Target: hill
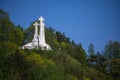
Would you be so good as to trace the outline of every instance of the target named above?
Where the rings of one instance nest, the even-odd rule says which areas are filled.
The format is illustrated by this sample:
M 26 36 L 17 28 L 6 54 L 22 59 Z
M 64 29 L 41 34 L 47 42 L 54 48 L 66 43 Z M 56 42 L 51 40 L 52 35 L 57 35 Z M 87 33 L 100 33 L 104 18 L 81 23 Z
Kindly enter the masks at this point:
M 104 72 L 88 64 L 88 59 L 84 49 L 83 49 L 81 44 L 77 44 L 73 41 L 70 40 L 70 38 L 66 37 L 65 34 L 59 31 L 56 31 L 50 27 L 48 29 L 47 27 L 45 28 L 46 38 L 47 43 L 54 49 L 52 51 L 32 50 L 25 50 L 19 49 L 19 47 L 28 42 L 31 41 L 33 35 L 34 29 L 34 27 L 31 22 L 31 26 L 26 29 L 23 29 L 20 25 L 16 26 L 14 24 L 10 19 L 8 13 L 2 10 L 0 10 L 0 55 L 0 80 L 104 80 L 111 79 L 111 77 Z

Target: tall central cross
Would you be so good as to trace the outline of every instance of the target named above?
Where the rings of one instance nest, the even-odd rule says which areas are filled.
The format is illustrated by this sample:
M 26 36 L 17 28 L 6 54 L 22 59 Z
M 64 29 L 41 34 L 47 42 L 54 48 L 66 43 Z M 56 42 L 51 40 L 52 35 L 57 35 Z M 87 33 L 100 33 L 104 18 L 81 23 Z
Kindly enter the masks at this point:
M 43 25 L 42 27 L 44 19 L 42 16 L 39 18 L 40 22 L 40 30 L 39 35 L 43 30 Z
M 39 36 L 40 43 L 45 43 L 45 35 L 44 28 L 45 26 L 43 20 L 44 22 L 44 18 L 42 17 L 40 17 L 39 20 L 40 20 L 40 24 L 38 25 L 40 25 Z
M 40 22 L 43 22 L 44 20 L 44 18 L 42 16 L 39 18 Z
M 39 18 L 40 22 L 40 32 L 43 30 L 42 27 L 42 23 L 43 25 L 44 18 L 42 16 Z M 39 33 L 39 34 L 40 34 L 41 33 Z

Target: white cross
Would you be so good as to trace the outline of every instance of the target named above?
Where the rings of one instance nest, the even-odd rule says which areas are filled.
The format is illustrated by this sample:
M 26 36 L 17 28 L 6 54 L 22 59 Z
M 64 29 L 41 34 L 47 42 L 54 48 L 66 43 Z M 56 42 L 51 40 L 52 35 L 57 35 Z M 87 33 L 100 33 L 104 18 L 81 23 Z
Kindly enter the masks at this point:
M 44 19 L 42 16 L 38 19 L 41 21 L 45 20 Z
M 36 22 L 32 25 L 36 26 L 40 25 Z

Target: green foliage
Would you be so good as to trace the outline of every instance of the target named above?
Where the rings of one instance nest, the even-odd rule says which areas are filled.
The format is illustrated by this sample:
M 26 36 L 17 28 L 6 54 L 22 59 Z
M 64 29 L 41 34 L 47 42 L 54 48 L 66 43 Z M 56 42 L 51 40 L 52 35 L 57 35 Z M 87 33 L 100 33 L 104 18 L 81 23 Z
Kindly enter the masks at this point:
M 55 49 L 59 49 L 60 46 L 58 42 L 57 41 L 57 37 L 55 33 L 55 29 L 54 31 L 51 27 L 49 28 L 45 28 L 45 34 L 47 43 L 55 50 Z
M 26 29 L 24 33 L 26 34 L 24 34 L 25 40 L 24 38 L 24 43 L 30 42 L 32 40 L 34 33 L 34 26 L 31 24 L 29 28 Z
M 15 38 L 14 40 L 14 44 L 15 43 L 19 45 L 23 45 L 24 36 L 24 32 L 22 28 L 20 26 L 16 26 L 18 27 L 15 27 L 14 33 L 13 33 Z
M 14 33 L 13 35 L 14 29 L 14 24 L 8 19 L 3 20 L 1 21 L 0 30 L 1 36 L 0 34 L 1 38 L 0 40 L 8 41 L 9 40 L 13 41 L 13 37 Z
M 110 41 L 106 44 L 105 48 L 104 53 L 106 60 L 104 63 L 106 71 L 107 74 L 111 75 L 113 79 L 118 80 L 119 80 L 120 76 L 119 78 L 120 74 L 120 69 L 119 71 L 120 63 L 120 43 L 117 41 Z
M 58 43 L 59 42 L 68 42 L 69 44 L 70 40 L 69 39 L 71 38 L 67 38 L 64 33 L 62 33 L 58 31 L 56 33 Z
M 90 45 L 88 49 L 88 52 L 90 56 L 94 56 L 95 55 L 94 46 L 91 42 Z
M 120 58 L 120 42 L 116 41 L 109 41 L 105 46 L 104 54 L 107 59 L 113 59 Z
M 88 48 L 88 65 L 91 66 L 97 66 L 95 65 L 97 61 L 96 62 L 97 58 L 94 50 L 94 46 L 91 42 Z
M 1 21 L 1 20 L 8 19 L 9 19 L 9 14 L 3 10 L 1 8 L 0 11 L 0 23 Z
M 68 74 L 66 75 L 67 79 L 65 80 L 78 80 L 76 76 Z
M 31 67 L 31 71 L 30 72 L 32 76 L 33 76 L 31 80 L 42 80 L 40 79 L 45 80 L 49 80 L 47 79 L 54 80 L 61 80 L 62 78 L 61 72 L 57 70 L 57 68 L 54 62 L 50 59 L 46 59 L 38 54 L 34 53 L 29 54 L 26 58 L 26 62 L 29 63 L 30 66 L 28 67 Z
M 87 70 L 86 76 L 88 79 L 89 80 L 89 79 L 92 80 L 107 80 L 107 78 L 105 74 L 99 71 L 92 67 L 88 67 Z
M 86 65 L 87 63 L 87 56 L 84 50 L 81 45 L 81 44 L 75 46 L 75 52 L 74 50 L 75 53 L 73 55 L 74 58 L 81 63 Z
M 77 77 L 79 79 L 83 78 L 80 76 L 84 75 L 85 66 L 80 63 L 76 60 L 74 59 L 70 56 L 64 53 L 58 53 L 57 55 L 56 53 L 55 59 L 54 59 L 58 66 L 59 68 L 60 66 L 61 70 L 64 70 L 64 73 L 67 74 L 73 75 Z
M 22 45 L 24 37 L 24 32 L 20 26 L 16 26 L 11 22 L 7 13 L 1 10 L 0 11 L 0 41 L 7 41 L 15 43 L 19 45 Z

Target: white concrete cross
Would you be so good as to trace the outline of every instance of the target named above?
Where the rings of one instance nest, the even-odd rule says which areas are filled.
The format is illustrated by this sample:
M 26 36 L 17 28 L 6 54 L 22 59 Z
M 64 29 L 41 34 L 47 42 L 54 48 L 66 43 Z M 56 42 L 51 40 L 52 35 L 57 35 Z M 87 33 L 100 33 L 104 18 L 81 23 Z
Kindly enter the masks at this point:
M 45 28 L 44 30 L 45 26 L 45 25 L 43 21 L 44 21 L 44 18 L 41 16 L 39 19 L 39 23 L 36 22 L 32 25 L 35 26 L 35 30 L 33 40 L 32 38 L 32 42 L 30 42 L 22 46 L 22 49 L 36 49 L 34 48 L 38 49 L 39 45 L 40 46 L 42 50 L 51 50 L 53 49 L 49 46 L 50 45 L 46 43 L 45 38 Z M 38 31 L 38 29 L 39 29 L 39 30 Z M 38 35 L 38 33 L 39 33 L 39 34 Z

